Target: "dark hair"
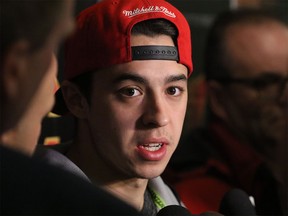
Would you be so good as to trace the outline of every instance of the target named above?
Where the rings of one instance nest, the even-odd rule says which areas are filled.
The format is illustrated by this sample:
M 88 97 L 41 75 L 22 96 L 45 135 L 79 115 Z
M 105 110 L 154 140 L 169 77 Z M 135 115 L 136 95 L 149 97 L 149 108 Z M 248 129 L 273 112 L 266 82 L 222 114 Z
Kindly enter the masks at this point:
M 177 45 L 177 43 L 178 31 L 175 25 L 172 23 L 164 19 L 150 19 L 152 20 L 148 20 L 137 23 L 132 29 L 131 32 L 132 35 L 140 35 L 138 34 L 154 37 L 152 36 L 161 35 L 167 35 L 171 37 L 176 47 Z
M 31 46 L 31 51 L 35 50 L 43 45 L 56 21 L 60 19 L 61 13 L 64 6 L 64 0 L 28 0 L 1 0 L 0 27 L 0 33 L 1 31 L 0 40 L 1 53 L 0 60 L 2 61 L 4 57 L 7 50 L 15 41 L 23 39 L 27 40 Z
M 225 37 L 228 28 L 235 25 L 244 24 L 255 25 L 262 24 L 268 22 L 277 22 L 286 25 L 283 21 L 279 19 L 273 14 L 269 12 L 256 9 L 250 9 L 246 8 L 244 9 L 234 10 L 223 12 L 217 16 L 208 33 L 206 46 L 205 50 L 204 61 L 204 70 L 206 74 L 206 79 L 224 79 L 228 77 L 231 71 L 231 66 L 230 62 L 231 58 L 229 54 L 225 43 L 226 39 Z
M 168 21 L 164 19 L 152 19 L 150 20 L 146 20 L 138 23 L 133 26 L 131 33 L 131 35 L 145 35 L 153 37 L 153 36 L 160 35 L 166 35 L 171 36 L 172 39 L 176 47 L 177 43 L 178 31 L 175 25 L 169 21 Z M 92 78 L 93 72 L 88 72 L 71 79 L 70 81 L 77 85 L 82 93 L 88 100 L 88 102 L 90 102 L 91 94 L 92 82 Z

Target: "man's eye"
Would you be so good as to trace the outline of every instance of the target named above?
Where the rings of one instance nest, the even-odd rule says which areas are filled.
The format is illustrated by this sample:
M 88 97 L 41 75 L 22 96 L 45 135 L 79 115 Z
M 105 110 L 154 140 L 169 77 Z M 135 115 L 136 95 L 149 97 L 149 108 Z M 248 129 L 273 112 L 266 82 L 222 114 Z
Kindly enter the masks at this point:
M 279 85 L 279 83 L 281 83 L 284 78 L 276 75 L 268 75 L 270 76 L 266 76 L 262 78 L 254 79 L 251 84 L 254 88 L 260 89 L 264 89 L 271 86 Z
M 178 87 L 170 87 L 167 89 L 167 93 L 170 95 L 177 96 L 181 94 L 183 90 L 184 89 L 182 89 Z
M 139 95 L 141 94 L 139 90 L 135 88 L 123 88 L 125 89 L 121 89 L 120 92 L 122 95 L 130 97 L 134 97 Z
M 272 84 L 276 83 L 272 81 L 274 81 L 275 80 L 262 79 L 258 79 L 260 80 L 256 80 L 252 82 L 252 86 L 259 89 L 263 89 L 266 88 Z

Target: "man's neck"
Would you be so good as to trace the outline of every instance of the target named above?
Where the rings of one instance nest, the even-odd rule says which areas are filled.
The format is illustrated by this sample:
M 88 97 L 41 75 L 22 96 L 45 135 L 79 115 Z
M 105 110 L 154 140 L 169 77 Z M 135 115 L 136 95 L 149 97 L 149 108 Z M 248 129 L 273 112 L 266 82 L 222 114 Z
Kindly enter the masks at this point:
M 121 181 L 109 184 L 103 186 L 105 190 L 112 193 L 113 194 L 119 198 L 123 200 L 134 207 L 135 208 L 140 211 L 142 210 L 144 203 L 144 194 L 147 186 L 148 180 L 146 179 L 139 179 L 133 178 L 135 179 L 128 179 L 124 181 Z

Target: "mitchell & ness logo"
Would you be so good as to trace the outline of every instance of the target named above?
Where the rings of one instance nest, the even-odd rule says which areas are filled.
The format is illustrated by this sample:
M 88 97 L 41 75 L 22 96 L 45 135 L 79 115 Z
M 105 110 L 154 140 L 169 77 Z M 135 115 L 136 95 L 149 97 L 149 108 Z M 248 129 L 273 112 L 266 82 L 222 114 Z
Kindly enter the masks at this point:
M 163 6 L 150 6 L 148 7 L 136 8 L 136 9 L 128 11 L 129 10 L 124 10 L 123 13 L 125 16 L 132 17 L 142 14 L 147 13 L 155 12 L 159 12 L 163 13 L 168 16 L 174 18 L 176 17 L 176 15 Z

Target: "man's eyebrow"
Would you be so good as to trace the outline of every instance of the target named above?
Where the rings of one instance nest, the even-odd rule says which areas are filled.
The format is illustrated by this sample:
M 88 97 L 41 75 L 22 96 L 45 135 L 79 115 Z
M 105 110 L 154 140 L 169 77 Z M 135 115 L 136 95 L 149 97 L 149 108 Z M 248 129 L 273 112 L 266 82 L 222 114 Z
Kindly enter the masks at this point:
M 126 73 L 118 76 L 113 80 L 113 83 L 117 83 L 128 80 L 134 81 L 143 84 L 147 84 L 148 82 L 147 80 L 142 77 L 138 75 Z M 181 75 L 172 75 L 168 77 L 165 79 L 165 83 L 169 83 L 178 81 L 182 81 L 186 82 L 187 81 L 187 77 L 183 74 L 179 74 Z
M 142 84 L 146 84 L 148 82 L 142 77 L 137 75 L 126 73 L 127 74 L 122 74 L 116 77 L 113 81 L 114 84 L 115 82 L 115 84 L 123 81 L 128 80 L 134 81 Z
M 185 81 L 186 82 L 187 81 L 187 77 L 183 74 L 179 74 L 181 75 L 174 75 L 170 76 L 166 79 L 166 83 L 168 83 L 178 81 Z
M 276 78 L 283 78 L 288 76 L 283 76 L 276 71 L 263 71 L 261 75 L 256 78 L 267 78 L 265 79 L 273 78 L 271 79 Z

